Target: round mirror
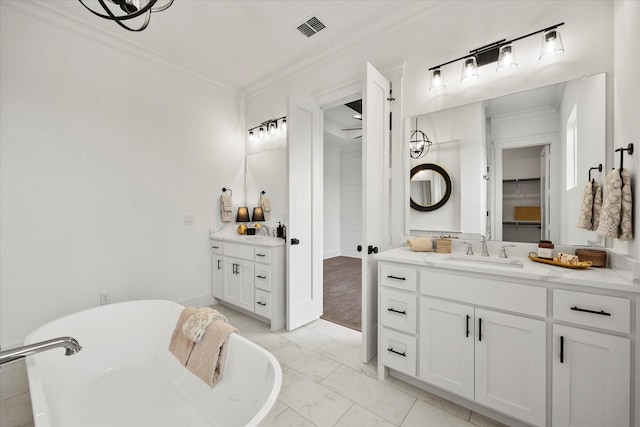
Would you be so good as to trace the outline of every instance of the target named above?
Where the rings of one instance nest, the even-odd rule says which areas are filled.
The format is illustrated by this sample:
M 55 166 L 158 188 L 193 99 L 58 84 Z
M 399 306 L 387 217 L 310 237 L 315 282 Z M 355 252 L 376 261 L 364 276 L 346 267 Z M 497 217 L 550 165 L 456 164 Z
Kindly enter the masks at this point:
M 411 208 L 420 211 L 433 211 L 443 206 L 448 200 L 451 194 L 452 188 L 451 180 L 448 174 L 440 165 L 428 163 L 418 165 L 411 169 L 410 186 L 410 202 Z

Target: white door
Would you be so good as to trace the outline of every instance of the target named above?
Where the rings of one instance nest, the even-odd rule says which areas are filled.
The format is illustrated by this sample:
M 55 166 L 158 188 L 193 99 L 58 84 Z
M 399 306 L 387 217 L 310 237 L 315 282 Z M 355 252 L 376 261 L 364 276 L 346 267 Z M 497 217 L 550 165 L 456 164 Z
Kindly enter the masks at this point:
M 390 121 L 389 110 L 390 83 L 367 61 L 366 68 L 366 78 L 363 90 L 363 99 L 362 190 L 362 226 L 363 251 L 362 260 L 362 324 L 363 360 L 368 363 L 377 353 L 378 321 L 377 317 L 378 299 L 377 262 L 369 252 L 368 247 L 376 252 L 386 249 L 384 236 L 385 228 L 385 216 L 388 212 L 388 204 L 385 204 L 385 194 L 388 201 L 388 193 L 385 185 L 389 172 L 389 161 L 385 153 L 389 153 L 389 125 Z
M 323 309 L 322 240 L 322 158 L 320 109 L 318 105 L 289 98 L 288 102 L 287 123 L 287 152 L 289 199 L 286 251 L 287 259 L 287 330 L 292 330 L 319 318 Z
M 476 321 L 475 364 L 476 377 L 475 384 L 475 401 L 536 426 L 545 426 L 546 416 L 546 323 L 542 321 L 475 308 Z
M 594 426 L 628 426 L 630 421 L 630 339 L 554 324 L 553 331 L 553 423 L 553 427 L 579 426 L 583 427 Z
M 474 307 L 422 297 L 420 303 L 420 350 L 419 355 L 420 379 L 472 400 L 474 399 L 474 338 L 475 334 Z

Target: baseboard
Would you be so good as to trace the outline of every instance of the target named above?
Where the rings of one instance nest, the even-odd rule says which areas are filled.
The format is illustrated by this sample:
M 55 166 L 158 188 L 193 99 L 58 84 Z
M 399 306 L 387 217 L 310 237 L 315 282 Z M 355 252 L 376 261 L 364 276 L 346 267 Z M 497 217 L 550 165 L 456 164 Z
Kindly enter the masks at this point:
M 182 301 L 178 301 L 178 303 L 184 306 L 203 307 L 210 305 L 215 301 L 211 295 L 208 294 L 197 297 L 190 298 Z

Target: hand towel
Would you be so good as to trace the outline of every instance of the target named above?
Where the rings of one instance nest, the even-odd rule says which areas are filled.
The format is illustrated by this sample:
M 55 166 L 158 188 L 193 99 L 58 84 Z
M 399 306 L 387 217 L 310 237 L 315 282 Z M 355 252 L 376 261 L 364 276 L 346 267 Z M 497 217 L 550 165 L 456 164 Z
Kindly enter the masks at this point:
M 202 338 L 208 326 L 215 320 L 221 320 L 227 322 L 226 317 L 210 307 L 204 307 L 197 310 L 183 325 L 181 330 L 184 336 L 197 344 Z
M 621 219 L 622 201 L 622 186 L 621 171 L 617 169 L 613 169 L 607 174 L 603 194 L 603 203 L 601 212 L 599 225 L 596 232 L 600 235 L 611 237 L 616 237 L 620 236 L 619 229 Z
M 593 231 L 597 230 L 599 223 L 602 205 L 602 192 L 600 184 L 595 181 L 589 181 L 584 185 L 582 203 L 578 220 L 577 227 L 580 228 Z
M 228 345 L 229 334 L 238 332 L 236 328 L 224 321 L 220 320 L 214 320 L 208 327 L 200 342 L 195 345 L 187 362 L 186 366 L 190 371 L 201 379 L 213 389 L 222 378 Z
M 182 327 L 189 318 L 197 312 L 196 307 L 185 307 L 179 317 L 173 332 L 169 346 L 169 350 L 178 360 L 182 365 L 186 364 L 194 347 L 195 343 L 187 338 L 182 332 Z
M 629 171 L 626 169 L 622 169 L 621 173 L 623 182 L 622 185 L 621 210 L 620 231 L 619 238 L 622 240 L 633 240 L 632 217 L 632 196 L 631 177 Z
M 406 241 L 411 250 L 415 252 L 430 252 L 433 250 L 432 245 L 432 237 L 419 237 L 417 238 L 413 238 Z
M 264 217 L 266 221 L 270 220 L 271 216 L 271 203 L 269 198 L 262 196 L 260 199 L 260 204 L 262 208 Z
M 220 203 L 221 221 L 224 222 L 231 222 L 233 218 L 232 205 L 232 200 L 230 196 L 221 195 L 220 199 Z

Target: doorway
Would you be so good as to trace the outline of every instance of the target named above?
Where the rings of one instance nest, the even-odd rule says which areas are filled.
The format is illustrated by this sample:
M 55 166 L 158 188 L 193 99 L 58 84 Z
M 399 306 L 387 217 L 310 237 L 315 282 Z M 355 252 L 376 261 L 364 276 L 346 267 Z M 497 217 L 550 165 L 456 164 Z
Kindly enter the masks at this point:
M 355 99 L 346 99 L 339 104 L 323 110 L 323 174 L 323 199 L 324 205 L 323 236 L 323 319 L 360 331 L 362 327 L 362 260 L 356 248 L 362 243 L 362 101 L 358 95 Z

